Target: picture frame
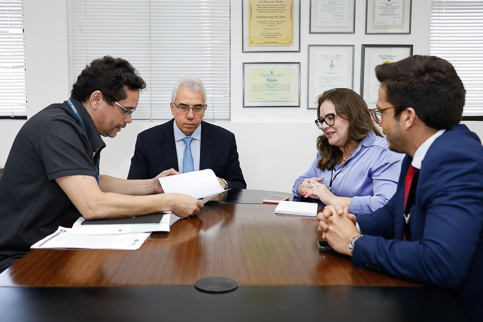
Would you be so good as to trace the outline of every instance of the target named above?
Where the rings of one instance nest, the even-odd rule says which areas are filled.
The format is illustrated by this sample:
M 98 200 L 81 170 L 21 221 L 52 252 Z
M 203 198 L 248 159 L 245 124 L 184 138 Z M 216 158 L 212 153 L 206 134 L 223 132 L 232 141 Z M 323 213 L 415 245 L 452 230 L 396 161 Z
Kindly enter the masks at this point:
M 313 34 L 320 33 L 349 33 L 355 34 L 355 0 L 310 0 L 310 14 L 309 33 Z
M 264 2 L 257 0 L 242 0 L 242 52 L 300 52 L 300 0 L 280 0 L 268 2 Z
M 412 0 L 366 0 L 366 34 L 411 34 Z
M 300 107 L 300 62 L 281 62 L 271 63 L 249 62 L 243 64 L 243 107 Z
M 307 109 L 317 109 L 317 97 L 326 91 L 335 88 L 348 88 L 353 89 L 354 79 L 354 45 L 308 45 L 308 70 Z
M 411 56 L 413 52 L 413 45 L 362 45 L 361 80 L 361 85 L 360 94 L 364 99 L 369 107 L 370 108 L 375 108 L 377 103 L 379 86 L 380 84 L 376 77 L 374 70 L 377 65 L 384 63 L 392 63 Z

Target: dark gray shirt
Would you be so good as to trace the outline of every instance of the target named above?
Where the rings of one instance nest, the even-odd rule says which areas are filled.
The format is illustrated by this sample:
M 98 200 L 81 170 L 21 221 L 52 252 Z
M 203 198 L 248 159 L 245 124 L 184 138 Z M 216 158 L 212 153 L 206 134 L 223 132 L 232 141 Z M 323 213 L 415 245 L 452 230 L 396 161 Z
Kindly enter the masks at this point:
M 99 162 L 100 152 L 105 146 L 90 116 L 82 104 L 71 98 L 83 122 L 84 127 L 67 103 L 50 105 L 29 119 L 21 129 L 17 135 L 5 165 L 0 182 L 0 272 L 12 264 L 30 250 L 31 245 L 55 231 L 59 226 L 78 218 L 80 214 L 54 179 L 65 176 L 78 175 L 96 176 L 94 168 Z

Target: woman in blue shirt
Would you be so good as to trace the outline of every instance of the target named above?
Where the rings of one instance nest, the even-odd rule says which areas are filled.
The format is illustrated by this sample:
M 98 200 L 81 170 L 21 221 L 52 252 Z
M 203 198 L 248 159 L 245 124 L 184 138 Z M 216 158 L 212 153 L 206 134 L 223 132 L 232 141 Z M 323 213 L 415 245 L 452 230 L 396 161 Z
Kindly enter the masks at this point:
M 307 172 L 296 180 L 293 189 L 294 196 L 319 200 L 323 205 L 338 204 L 350 207 L 348 212 L 356 214 L 369 213 L 385 205 L 395 192 L 400 171 L 400 165 L 403 155 L 389 150 L 387 141 L 381 134 L 372 121 L 370 113 L 364 100 L 352 90 L 344 88 L 336 88 L 325 92 L 318 98 L 317 119 L 314 123 L 324 132 L 317 139 L 318 152 L 316 158 Z

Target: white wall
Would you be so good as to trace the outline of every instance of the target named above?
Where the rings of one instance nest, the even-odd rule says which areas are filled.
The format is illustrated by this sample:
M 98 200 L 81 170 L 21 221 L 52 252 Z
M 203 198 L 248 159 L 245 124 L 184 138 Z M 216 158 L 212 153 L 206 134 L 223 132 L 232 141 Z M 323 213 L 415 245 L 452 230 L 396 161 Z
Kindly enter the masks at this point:
M 236 134 L 241 165 L 249 188 L 290 192 L 295 179 L 308 168 L 316 154 L 315 141 L 320 132 L 313 123 L 317 113 L 313 110 L 307 110 L 307 54 L 309 44 L 340 44 L 355 45 L 354 90 L 359 93 L 360 84 L 361 44 L 414 44 L 414 54 L 428 54 L 430 1 L 413 1 L 412 16 L 412 35 L 365 35 L 365 1 L 356 1 L 356 34 L 309 34 L 309 0 L 301 0 L 301 51 L 297 53 L 242 53 L 242 33 L 241 0 L 231 0 L 231 122 L 215 122 Z M 66 5 L 64 0 L 24 0 L 27 73 L 27 86 L 29 117 L 51 103 L 64 101 L 69 95 L 67 51 Z M 301 62 L 301 108 L 243 108 L 242 89 L 242 62 Z M 134 147 L 137 133 L 163 122 L 134 122 L 120 132 L 115 139 L 105 139 L 107 146 L 102 155 L 101 173 L 108 174 L 119 177 L 126 177 Z M 0 167 L 4 164 L 15 136 L 23 123 L 22 121 L 0 121 Z M 476 122 L 470 122 L 469 127 L 483 137 L 483 124 Z

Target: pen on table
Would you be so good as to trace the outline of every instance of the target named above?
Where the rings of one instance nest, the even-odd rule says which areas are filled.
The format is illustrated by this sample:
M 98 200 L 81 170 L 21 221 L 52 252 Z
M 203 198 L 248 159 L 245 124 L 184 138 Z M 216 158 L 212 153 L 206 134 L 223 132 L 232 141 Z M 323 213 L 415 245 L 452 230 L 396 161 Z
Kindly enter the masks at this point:
M 315 187 L 315 186 L 309 179 L 308 182 L 314 189 Z

